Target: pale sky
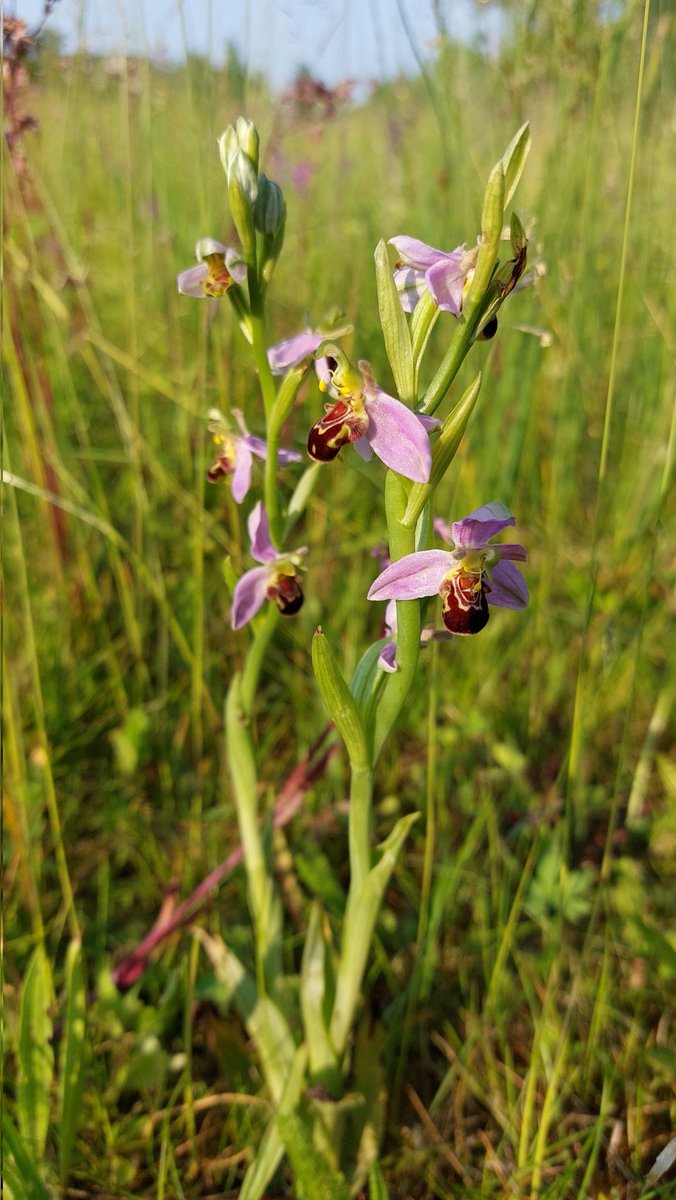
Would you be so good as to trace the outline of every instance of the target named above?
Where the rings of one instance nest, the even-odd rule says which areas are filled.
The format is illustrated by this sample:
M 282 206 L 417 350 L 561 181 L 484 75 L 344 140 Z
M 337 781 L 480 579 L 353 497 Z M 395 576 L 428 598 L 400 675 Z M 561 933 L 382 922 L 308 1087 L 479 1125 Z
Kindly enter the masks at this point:
M 263 70 L 275 87 L 284 86 L 294 78 L 300 65 L 308 67 L 314 76 L 331 85 L 349 77 L 361 81 L 389 78 L 399 73 L 417 74 L 416 56 L 427 59 L 433 52 L 438 29 L 434 14 L 435 0 L 58 0 L 47 25 L 63 34 L 67 53 L 82 47 L 99 54 L 122 50 L 180 61 L 187 48 L 221 63 L 227 42 L 234 42 L 250 71 Z M 464 0 L 436 0 L 451 37 L 466 41 L 482 34 L 490 47 L 496 44 L 499 16 L 490 5 Z M 13 13 L 35 26 L 43 10 L 43 0 L 2 0 L 5 13 Z

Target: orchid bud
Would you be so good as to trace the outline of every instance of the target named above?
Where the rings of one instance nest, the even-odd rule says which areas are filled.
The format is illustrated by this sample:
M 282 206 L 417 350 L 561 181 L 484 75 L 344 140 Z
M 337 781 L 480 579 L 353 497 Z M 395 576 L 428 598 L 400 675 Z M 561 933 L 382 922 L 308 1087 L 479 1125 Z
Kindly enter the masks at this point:
M 230 163 L 228 182 L 228 196 L 231 214 L 249 263 L 254 263 L 256 247 L 253 207 L 257 196 L 257 179 L 252 160 L 244 151 L 238 150 Z
M 286 204 L 280 186 L 262 174 L 259 178 L 258 194 L 254 208 L 254 220 L 256 228 L 263 234 L 263 238 L 260 259 L 263 278 L 269 282 L 283 246 L 286 221 Z
M 278 184 L 268 178 L 265 174 L 261 174 L 258 179 L 258 189 L 254 209 L 254 218 L 256 229 L 266 235 L 273 235 L 277 233 L 280 223 L 285 222 L 286 208 L 282 191 Z
M 243 117 L 237 118 L 236 135 L 238 147 L 247 154 L 251 161 L 256 172 L 258 172 L 259 160 L 259 135 L 255 124 Z
M 236 132 L 233 126 L 229 126 L 218 139 L 218 144 L 221 161 L 227 178 L 229 181 L 230 169 L 230 165 L 238 150 L 239 146 Z

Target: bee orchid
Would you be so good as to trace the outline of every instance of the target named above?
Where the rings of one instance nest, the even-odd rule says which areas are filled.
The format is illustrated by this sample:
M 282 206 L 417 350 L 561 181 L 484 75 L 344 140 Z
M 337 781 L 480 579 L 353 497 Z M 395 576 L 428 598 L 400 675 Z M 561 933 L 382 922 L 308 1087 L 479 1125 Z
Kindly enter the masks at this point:
M 489 544 L 491 539 L 507 527 L 516 524 L 513 515 L 503 504 L 492 503 L 483 506 L 449 527 L 442 521 L 435 522 L 436 531 L 453 546 L 452 550 L 431 549 L 417 552 L 403 557 L 384 570 L 375 580 L 368 593 L 369 600 L 400 600 L 420 598 L 438 593 L 442 600 L 442 619 L 447 630 L 453 634 L 474 635 L 484 628 L 489 619 L 489 605 L 517 609 L 526 608 L 529 599 L 526 582 L 514 562 L 527 560 L 527 552 L 521 544 Z

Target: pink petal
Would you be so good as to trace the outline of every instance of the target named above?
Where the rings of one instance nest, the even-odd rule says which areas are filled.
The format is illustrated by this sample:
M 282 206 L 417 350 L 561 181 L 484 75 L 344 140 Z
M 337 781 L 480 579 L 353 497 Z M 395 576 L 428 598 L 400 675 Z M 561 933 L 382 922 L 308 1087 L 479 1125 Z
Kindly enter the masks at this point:
M 442 260 L 437 262 L 427 270 L 425 278 L 428 286 L 436 303 L 439 308 L 458 317 L 462 307 L 463 291 L 466 274 L 462 267 L 464 257 L 462 253 L 455 252 Z
M 374 451 L 387 466 L 413 481 L 428 482 L 431 469 L 431 451 L 427 432 L 416 415 L 399 401 L 377 388 L 366 399 L 366 408 L 369 420 L 366 436 Z
M 415 599 L 437 593 L 445 574 L 456 566 L 452 553 L 440 550 L 427 550 L 417 552 L 406 556 L 387 567 L 377 578 L 372 585 L 366 597 L 370 600 L 397 599 Z
M 396 642 L 388 642 L 383 647 L 378 658 L 378 666 L 383 670 L 390 673 L 395 672 L 398 668 L 396 661 Z
M 513 609 L 522 609 L 527 606 L 529 599 L 527 584 L 521 572 L 508 561 L 500 561 L 491 571 L 492 576 L 490 588 L 487 598 L 490 605 L 498 606 Z
M 425 272 L 439 260 L 448 257 L 443 251 L 436 249 L 417 239 L 402 235 L 389 239 L 389 244 L 394 247 L 401 263 L 407 266 Z
M 245 438 L 238 438 L 235 447 L 235 466 L 232 478 L 232 495 L 237 503 L 241 504 L 248 492 L 251 480 L 252 462 L 252 455 Z
M 254 435 L 247 435 L 246 438 L 241 439 L 251 452 L 261 459 L 267 459 L 267 445 L 262 439 Z
M 355 450 L 363 460 L 367 462 L 371 460 L 373 456 L 373 450 L 366 434 L 364 434 L 354 442 L 352 444 Z
M 249 515 L 248 522 L 248 528 L 251 545 L 251 555 L 259 562 L 263 563 L 273 561 L 277 556 L 277 552 L 270 542 L 268 517 L 263 504 L 259 501 L 254 507 Z
M 281 449 L 278 452 L 278 465 L 285 465 L 297 462 L 302 461 L 302 456 L 299 452 L 291 450 Z
M 258 567 L 247 571 L 240 579 L 235 588 L 233 599 L 231 618 L 232 628 L 236 630 L 240 628 L 250 620 L 260 608 L 266 599 L 266 593 L 270 577 L 270 571 L 265 567 Z
M 209 269 L 206 264 L 202 263 L 197 266 L 189 268 L 181 273 L 177 276 L 177 285 L 179 293 L 197 298 L 206 299 L 206 294 L 202 286 L 203 282 L 209 277 Z
M 273 374 L 283 374 L 288 370 L 313 355 L 316 350 L 325 338 L 308 330 L 300 333 L 282 341 L 268 349 L 267 356 L 270 367 Z
M 499 552 L 501 559 L 506 559 L 518 561 L 527 561 L 528 555 L 524 546 L 520 544 L 512 544 L 504 543 L 495 547 Z
M 236 283 L 241 286 L 247 279 L 247 268 L 246 263 L 242 258 L 240 252 L 232 249 L 228 248 L 225 254 L 225 264 L 230 274 Z
M 435 517 L 433 523 L 434 531 L 444 540 L 449 544 L 453 545 L 454 541 L 451 526 L 440 517 Z
M 245 437 L 249 436 L 249 431 L 247 427 L 242 413 L 239 408 L 232 409 L 232 414 L 239 428 L 241 435 Z
M 393 278 L 399 297 L 402 309 L 406 312 L 413 312 L 419 300 L 427 290 L 427 286 L 424 273 L 408 267 L 394 269 Z
M 454 544 L 459 548 L 480 548 L 486 545 L 489 540 L 508 526 L 515 524 L 515 519 L 507 507 L 499 503 L 492 503 L 480 507 L 461 521 L 454 522 L 451 528 Z

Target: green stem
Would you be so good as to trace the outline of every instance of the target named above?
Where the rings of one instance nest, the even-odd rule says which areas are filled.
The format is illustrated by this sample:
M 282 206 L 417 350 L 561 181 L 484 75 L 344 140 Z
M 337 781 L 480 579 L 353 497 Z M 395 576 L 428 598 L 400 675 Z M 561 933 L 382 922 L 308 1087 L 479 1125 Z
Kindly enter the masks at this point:
M 247 718 L 251 718 L 255 699 L 258 688 L 263 662 L 279 620 L 279 611 L 275 605 L 271 603 L 266 605 L 266 610 L 258 624 L 243 667 L 240 692 L 242 708 Z
M 241 843 L 248 884 L 249 900 L 256 938 L 257 959 L 264 962 L 270 938 L 272 897 L 272 882 L 266 863 L 258 816 L 258 791 L 254 749 L 249 719 L 243 708 L 241 693 L 241 677 L 235 674 L 228 691 L 225 707 L 225 727 L 230 773 L 233 786 Z
M 373 760 L 374 764 L 401 710 L 414 678 L 419 654 L 421 620 L 420 615 L 420 602 L 416 600 L 397 601 L 397 658 L 398 670 L 389 676 L 377 708 Z M 386 479 L 385 496 L 389 539 L 390 557 L 393 562 L 415 551 L 415 530 L 401 525 L 408 501 L 408 488 L 401 478 L 392 472 L 388 472 Z
M 359 768 L 352 767 L 349 806 L 349 849 L 351 888 L 357 889 L 371 867 L 371 822 L 373 773 L 369 767 Z
M 468 313 L 459 318 L 449 347 L 426 392 L 424 400 L 418 411 L 425 415 L 432 415 L 440 405 L 454 380 L 473 342 L 477 313 Z
M 277 394 L 274 380 L 267 358 L 267 342 L 265 324 L 265 293 L 259 281 L 256 267 L 249 265 L 248 270 L 248 285 L 251 315 L 252 349 L 265 408 L 267 445 L 268 449 L 265 468 L 264 485 L 265 507 L 269 521 L 271 541 L 280 550 L 282 543 L 282 524 L 279 506 L 279 493 L 277 479 L 277 462 L 279 443 L 279 430 L 273 427 L 271 418 Z

